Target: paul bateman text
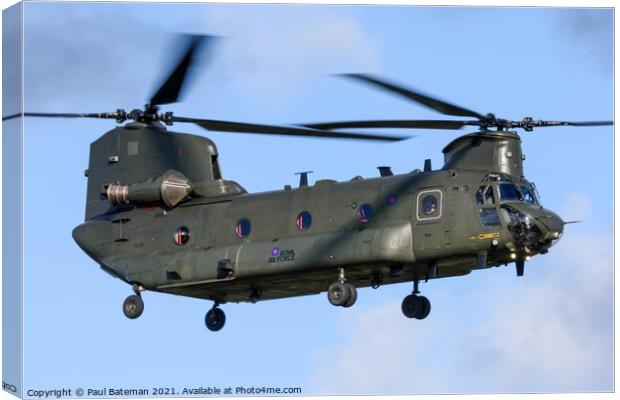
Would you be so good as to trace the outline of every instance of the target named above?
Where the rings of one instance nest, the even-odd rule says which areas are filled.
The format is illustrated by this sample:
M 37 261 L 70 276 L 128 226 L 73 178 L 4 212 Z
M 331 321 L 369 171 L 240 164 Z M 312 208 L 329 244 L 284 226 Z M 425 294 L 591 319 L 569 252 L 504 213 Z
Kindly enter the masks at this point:
M 41 390 L 27 390 L 27 397 L 40 399 L 61 398 L 102 397 L 155 397 L 159 396 L 166 397 L 177 396 L 190 397 L 197 396 L 195 397 L 226 395 L 238 396 L 251 395 L 298 395 L 302 394 L 302 389 L 298 387 L 276 387 L 254 386 L 220 387 L 212 386 L 187 388 L 178 389 L 173 387 L 155 388 L 111 388 L 107 387 L 97 388 L 89 388 Z

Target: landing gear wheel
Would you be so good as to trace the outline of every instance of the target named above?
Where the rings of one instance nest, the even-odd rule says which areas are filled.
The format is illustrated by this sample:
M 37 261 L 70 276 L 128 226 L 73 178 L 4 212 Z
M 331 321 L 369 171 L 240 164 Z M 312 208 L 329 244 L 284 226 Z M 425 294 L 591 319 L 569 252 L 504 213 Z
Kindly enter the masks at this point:
M 415 318 L 418 313 L 418 311 L 421 307 L 420 306 L 420 300 L 418 296 L 412 294 L 405 297 L 403 300 L 401 307 L 403 314 L 408 318 Z
M 335 306 L 342 306 L 346 304 L 351 296 L 350 297 L 350 292 L 348 287 L 344 283 L 338 282 L 333 282 L 329 287 L 327 293 L 328 299 L 331 304 Z
M 430 314 L 431 308 L 431 304 L 429 299 L 421 295 L 418 299 L 418 309 L 415 318 L 420 320 L 424 319 Z
M 341 306 L 347 308 L 353 306 L 356 301 L 357 297 L 357 291 L 356 287 L 352 284 L 348 283 L 343 284 L 347 289 L 348 293 L 348 297 L 347 301 Z
M 130 319 L 135 319 L 141 316 L 143 312 L 144 308 L 144 303 L 140 295 L 131 295 L 127 297 L 123 304 L 123 311 L 125 316 Z
M 425 319 L 430 314 L 431 308 L 431 304 L 429 299 L 423 296 L 419 296 L 412 294 L 405 297 L 402 303 L 401 309 L 404 315 L 409 318 L 414 318 L 420 320 Z
M 212 331 L 218 331 L 222 329 L 225 323 L 226 318 L 224 312 L 219 308 L 215 307 L 208 311 L 205 317 L 205 324 L 208 329 Z

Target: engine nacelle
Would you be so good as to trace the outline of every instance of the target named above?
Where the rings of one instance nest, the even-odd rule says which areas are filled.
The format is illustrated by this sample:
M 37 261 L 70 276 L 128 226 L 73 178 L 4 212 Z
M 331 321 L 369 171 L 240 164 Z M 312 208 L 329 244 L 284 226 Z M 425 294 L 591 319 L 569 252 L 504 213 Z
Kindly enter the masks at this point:
M 168 170 L 161 176 L 137 183 L 133 184 L 129 184 L 113 183 L 108 185 L 105 193 L 108 200 L 112 205 L 134 204 L 138 205 L 162 202 L 169 208 L 173 208 L 182 201 L 190 197 L 193 189 L 188 179 L 180 172 L 173 170 Z

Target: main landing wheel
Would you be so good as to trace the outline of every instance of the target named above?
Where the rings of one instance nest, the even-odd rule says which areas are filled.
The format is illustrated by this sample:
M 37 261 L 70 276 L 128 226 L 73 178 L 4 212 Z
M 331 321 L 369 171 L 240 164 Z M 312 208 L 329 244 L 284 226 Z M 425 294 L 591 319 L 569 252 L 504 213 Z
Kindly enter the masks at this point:
M 335 306 L 341 306 L 347 308 L 353 306 L 357 299 L 357 291 L 355 286 L 349 283 L 335 282 L 329 286 L 327 293 L 328 299 L 331 304 Z
M 327 293 L 328 299 L 331 304 L 335 306 L 344 306 L 348 301 L 350 297 L 350 291 L 346 284 L 341 282 L 333 282 L 329 287 Z
M 345 274 L 343 268 L 339 268 L 339 275 L 338 280 L 329 286 L 327 292 L 328 301 L 335 306 L 341 306 L 347 308 L 353 306 L 357 299 L 357 290 L 354 285 L 346 282 Z
M 210 310 L 208 311 L 205 317 L 205 324 L 208 329 L 212 331 L 218 331 L 222 329 L 225 323 L 226 318 L 224 313 L 221 309 L 215 306 Z
M 347 308 L 353 306 L 356 301 L 357 297 L 357 291 L 355 286 L 349 283 L 344 284 L 347 289 L 348 293 L 348 297 L 347 301 L 341 306 Z
M 426 297 L 424 296 L 420 296 L 419 299 L 421 307 L 420 306 L 419 311 L 415 318 L 421 320 L 426 318 L 430 314 L 431 308 L 431 304 L 430 300 Z
M 131 295 L 127 297 L 123 304 L 123 311 L 126 317 L 130 319 L 135 319 L 141 316 L 143 312 L 144 308 L 144 303 L 139 294 Z
M 402 303 L 401 308 L 404 315 L 409 318 L 415 318 L 421 320 L 426 318 L 430 314 L 431 308 L 431 304 L 429 299 L 423 296 L 419 296 L 415 294 L 412 294 L 405 297 Z

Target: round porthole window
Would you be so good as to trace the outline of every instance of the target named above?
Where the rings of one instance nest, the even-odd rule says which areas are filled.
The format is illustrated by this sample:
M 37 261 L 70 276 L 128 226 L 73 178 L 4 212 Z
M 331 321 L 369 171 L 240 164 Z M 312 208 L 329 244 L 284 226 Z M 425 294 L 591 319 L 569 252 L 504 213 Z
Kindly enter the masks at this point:
M 174 241 L 176 245 L 180 246 L 184 245 L 189 241 L 190 235 L 189 229 L 186 227 L 182 226 L 177 229 L 174 234 Z
M 365 224 L 369 222 L 372 218 L 374 216 L 374 212 L 372 206 L 367 203 L 363 203 L 359 208 L 357 214 L 360 222 Z
M 307 211 L 302 211 L 297 217 L 296 221 L 296 225 L 299 230 L 304 231 L 308 230 L 310 227 L 312 223 L 312 218 L 311 214 Z
M 244 238 L 248 237 L 251 231 L 251 225 L 250 221 L 246 218 L 241 218 L 237 223 L 235 227 L 235 232 L 236 236 L 240 238 Z
M 433 195 L 430 194 L 423 197 L 420 203 L 420 211 L 422 215 L 429 216 L 435 214 L 438 210 L 438 202 L 437 198 Z

